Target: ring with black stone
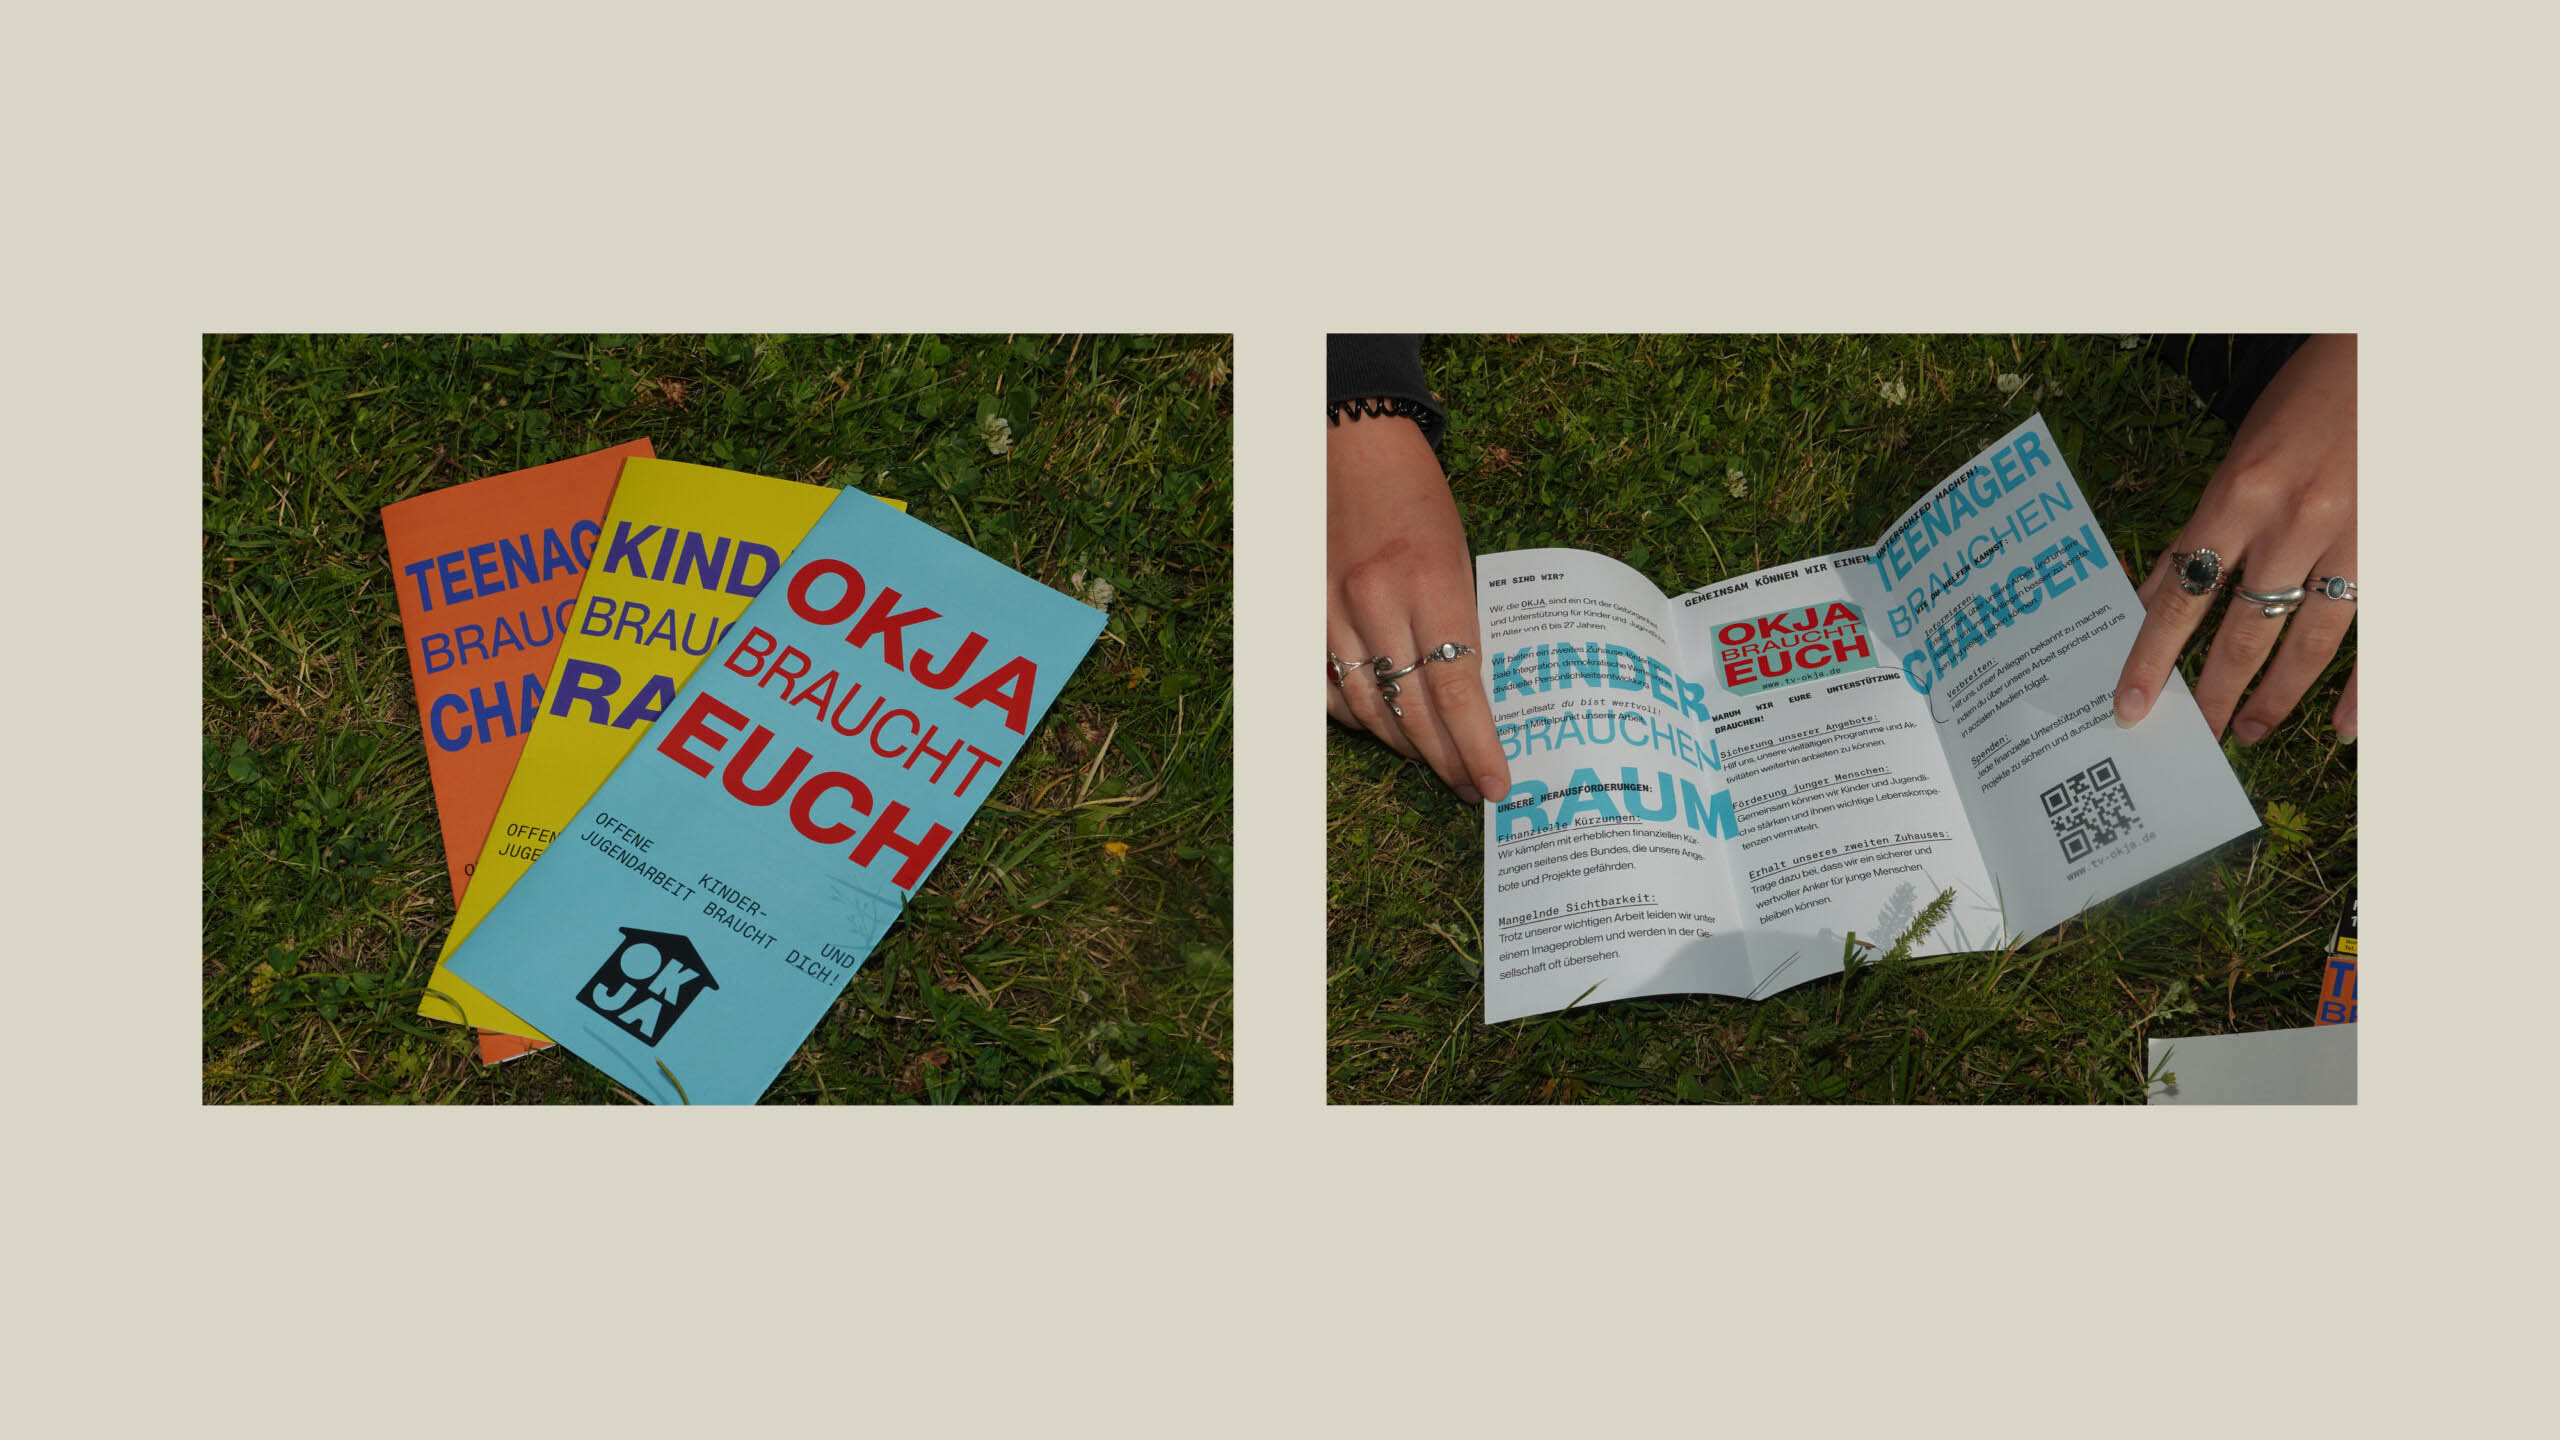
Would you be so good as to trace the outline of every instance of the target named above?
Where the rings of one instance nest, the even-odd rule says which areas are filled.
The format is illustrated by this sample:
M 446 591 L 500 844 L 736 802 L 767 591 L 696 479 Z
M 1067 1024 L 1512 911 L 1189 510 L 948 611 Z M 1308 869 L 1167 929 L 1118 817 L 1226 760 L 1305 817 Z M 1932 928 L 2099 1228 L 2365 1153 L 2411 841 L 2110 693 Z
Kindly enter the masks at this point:
M 2172 551 L 2169 559 L 2176 565 L 2181 589 L 2191 595 L 2206 595 L 2223 585 L 2228 578 L 2224 572 L 2222 558 L 2213 549 L 2200 547 L 2191 551 Z

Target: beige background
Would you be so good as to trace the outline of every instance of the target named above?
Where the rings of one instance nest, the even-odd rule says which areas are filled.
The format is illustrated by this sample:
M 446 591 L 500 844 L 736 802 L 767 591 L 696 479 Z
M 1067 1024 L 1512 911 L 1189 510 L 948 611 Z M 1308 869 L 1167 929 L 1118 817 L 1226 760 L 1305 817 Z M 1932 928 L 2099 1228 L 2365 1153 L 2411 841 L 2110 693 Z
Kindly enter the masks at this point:
M 1893 1433 L 2488 1433 L 2515 1411 L 2547 1320 L 2550 1088 L 2549 778 L 2550 28 L 2479 7 L 2153 5 L 1912 7 L 1274 7 L 1259 20 L 1173 4 L 1099 14 L 978 4 L 937 26 L 820 9 L 641 4 L 54 11 L 12 22 L 9 312 L 12 894 L 21 917 L 8 1052 L 13 1406 L 52 1433 L 583 1433 L 607 1415 L 639 1432 L 1602 1433 L 1747 1423 Z M 1322 1100 L 1321 337 L 1327 329 L 2297 329 L 2363 331 L 2374 751 L 2363 924 L 2380 962 L 2359 1108 L 2277 1113 L 1327 1112 Z M 198 1107 L 198 334 L 209 329 L 1217 329 L 1238 334 L 1238 1104 L 1186 1113 L 410 1113 Z

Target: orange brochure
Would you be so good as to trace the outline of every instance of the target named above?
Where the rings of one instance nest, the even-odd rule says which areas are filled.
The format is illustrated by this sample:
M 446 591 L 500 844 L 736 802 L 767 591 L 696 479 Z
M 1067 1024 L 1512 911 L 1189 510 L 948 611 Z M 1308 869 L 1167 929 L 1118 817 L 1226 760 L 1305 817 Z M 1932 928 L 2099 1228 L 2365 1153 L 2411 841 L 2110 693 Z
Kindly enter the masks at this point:
M 2346 911 L 2330 944 L 2323 970 L 2322 989 L 2315 1026 L 2356 1023 L 2358 1011 L 2358 914 L 2356 893 L 2350 890 Z
M 383 507 L 381 512 L 454 898 L 460 904 L 515 769 L 626 459 L 655 457 L 646 438 L 566 460 L 447 487 Z M 491 1064 L 544 1047 L 536 1041 L 484 1031 L 479 1040 L 482 1061 Z

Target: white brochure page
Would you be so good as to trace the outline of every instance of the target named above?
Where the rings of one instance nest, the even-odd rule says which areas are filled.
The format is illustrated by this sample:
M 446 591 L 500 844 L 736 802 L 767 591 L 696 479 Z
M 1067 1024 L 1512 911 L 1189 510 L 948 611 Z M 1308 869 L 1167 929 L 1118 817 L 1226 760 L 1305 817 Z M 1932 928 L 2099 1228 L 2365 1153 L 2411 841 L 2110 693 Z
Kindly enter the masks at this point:
M 1672 602 L 1684 662 L 1710 682 L 1714 727 L 1743 835 L 1728 848 L 1754 963 L 1755 997 L 1840 972 L 1850 935 L 1879 948 L 1889 946 L 1940 892 L 1955 889 L 1957 907 L 1916 952 L 1935 955 L 1982 948 L 1998 934 L 1999 914 L 1991 882 L 1925 704 L 1903 679 L 1877 622 L 1877 594 L 1864 585 L 1866 551 L 1856 551 L 1783 566 L 1711 585 Z
M 2147 1102 L 2154 1105 L 2294 1104 L 2357 1104 L 2357 1024 L 2349 1023 L 2316 1027 L 2177 1039 L 2149 1038 Z
M 1680 673 L 1665 598 L 1644 576 L 1613 559 L 1577 549 L 1539 549 L 1478 557 L 1477 571 L 1487 690 L 1513 778 L 1511 792 L 1486 804 L 1485 918 L 1486 1020 L 1492 1022 L 1618 998 L 1661 993 L 1748 993 L 1754 981 L 1731 891 L 1727 850 L 1736 832 L 1732 804 L 1708 728 L 1708 684 Z
M 2256 827 L 2258 819 L 2187 688 L 2175 671 L 2145 719 L 2129 731 L 2114 724 L 2112 696 L 2145 612 L 2039 414 L 1936 486 L 1886 532 L 1870 566 L 1886 594 L 1883 629 L 1910 690 L 1922 699 L 1946 753 L 2015 937 L 2034 937 L 2099 902 Z

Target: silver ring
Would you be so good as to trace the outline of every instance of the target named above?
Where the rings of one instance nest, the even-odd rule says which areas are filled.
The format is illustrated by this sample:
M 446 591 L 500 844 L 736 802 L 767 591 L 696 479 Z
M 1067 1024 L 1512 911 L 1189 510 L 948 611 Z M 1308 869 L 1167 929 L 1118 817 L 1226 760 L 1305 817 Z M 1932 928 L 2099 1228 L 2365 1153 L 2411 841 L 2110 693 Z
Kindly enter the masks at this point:
M 2268 592 L 2258 592 L 2235 586 L 2232 592 L 2240 598 L 2261 607 L 2261 614 L 2267 618 L 2282 618 L 2300 607 L 2308 593 L 2301 585 Z
M 1341 675 L 1351 669 L 1367 666 L 1377 678 L 1379 695 L 1387 701 L 1391 713 L 1401 720 L 1403 712 L 1395 702 L 1401 691 L 1399 680 L 1433 661 L 1449 661 L 1475 652 L 1473 648 L 1454 642 L 1447 642 L 1423 654 L 1412 664 L 1398 669 L 1390 656 L 1384 655 L 1349 664 L 1329 655 L 1329 659 L 1335 668 L 1337 688 Z
M 2200 547 L 2193 550 L 2172 551 L 2168 557 L 2177 568 L 2180 588 L 2190 595 L 2205 595 L 2222 586 L 2228 578 L 2223 569 L 2223 561 L 2217 552 L 2209 548 Z
M 1388 704 L 1390 711 L 1399 719 L 1403 718 L 1403 711 L 1395 702 L 1400 693 L 1398 678 L 1420 668 L 1423 662 L 1418 660 L 1412 665 L 1396 670 L 1392 658 L 1382 654 L 1366 662 L 1377 680 L 1379 694 Z
M 2358 598 L 2358 586 L 2356 581 L 2343 576 L 2331 576 L 2318 578 L 2314 583 L 2317 588 L 2315 592 L 2333 600 L 2353 602 Z

